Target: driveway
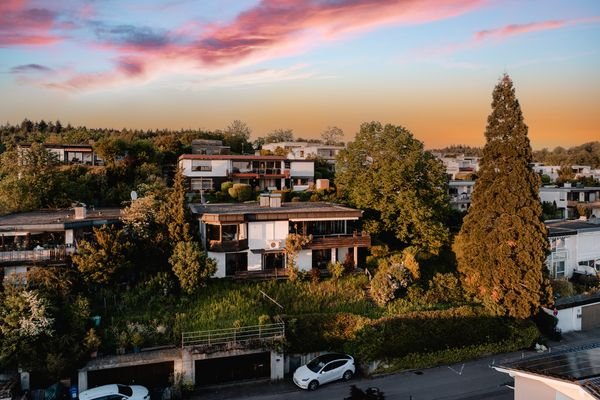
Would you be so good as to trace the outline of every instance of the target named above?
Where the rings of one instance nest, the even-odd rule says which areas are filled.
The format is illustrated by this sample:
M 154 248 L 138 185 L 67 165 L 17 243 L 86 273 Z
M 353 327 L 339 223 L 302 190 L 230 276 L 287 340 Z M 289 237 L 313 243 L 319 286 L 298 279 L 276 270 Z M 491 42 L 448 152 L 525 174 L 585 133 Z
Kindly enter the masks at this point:
M 403 372 L 370 378 L 356 378 L 349 382 L 339 382 L 326 385 L 313 392 L 308 392 L 297 388 L 288 377 L 284 381 L 272 383 L 266 382 L 205 389 L 199 389 L 191 398 L 195 400 L 240 399 L 248 400 L 303 399 L 341 400 L 349 396 L 352 383 L 363 390 L 373 386 L 384 392 L 386 400 L 427 400 L 431 399 L 450 400 L 474 400 L 479 399 L 506 400 L 513 399 L 512 380 L 509 376 L 492 369 L 491 365 L 535 355 L 530 350 L 486 357 L 462 364 L 448 365 L 427 369 Z M 555 350 L 600 342 L 600 328 L 590 331 L 565 334 L 561 342 L 549 342 L 550 349 Z

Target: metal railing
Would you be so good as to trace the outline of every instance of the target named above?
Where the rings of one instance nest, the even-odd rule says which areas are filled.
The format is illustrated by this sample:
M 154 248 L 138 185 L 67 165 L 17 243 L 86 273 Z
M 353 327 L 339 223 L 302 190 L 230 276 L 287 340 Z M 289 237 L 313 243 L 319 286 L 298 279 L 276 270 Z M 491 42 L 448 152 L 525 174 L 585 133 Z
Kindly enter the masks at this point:
M 285 335 L 285 325 L 283 321 L 270 324 L 247 326 L 242 326 L 238 328 L 230 328 L 200 331 L 182 332 L 182 347 L 199 346 L 207 346 L 224 345 L 232 343 L 236 343 L 253 340 L 263 340 L 282 339 Z
M 75 251 L 75 248 L 52 248 L 54 249 L 26 250 L 0 251 L 0 262 L 29 261 L 62 261 L 64 260 Z

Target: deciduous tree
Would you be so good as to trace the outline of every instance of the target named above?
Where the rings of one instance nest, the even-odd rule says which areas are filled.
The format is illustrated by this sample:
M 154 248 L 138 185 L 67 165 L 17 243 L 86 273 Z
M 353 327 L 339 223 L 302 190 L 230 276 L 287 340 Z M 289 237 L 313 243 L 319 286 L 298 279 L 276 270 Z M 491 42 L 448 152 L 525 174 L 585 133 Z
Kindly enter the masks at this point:
M 524 319 L 535 313 L 546 298 L 548 286 L 544 278 L 545 260 L 548 247 L 547 231 L 542 219 L 542 208 L 539 197 L 540 177 L 531 169 L 532 152 L 520 106 L 515 94 L 512 80 L 505 74 L 493 90 L 492 112 L 489 116 L 485 134 L 486 142 L 480 164 L 479 177 L 475 184 L 470 207 L 454 246 L 464 287 L 467 292 L 481 301 L 489 310 L 498 315 L 506 315 Z
M 202 250 L 197 242 L 186 242 L 182 241 L 177 243 L 169 260 L 172 267 L 173 271 L 179 280 L 181 288 L 189 295 L 205 284 L 209 277 L 215 273 L 217 268 L 215 260 L 208 257 L 206 252 Z
M 447 180 L 445 170 L 441 162 L 423 148 L 423 143 L 414 138 L 411 132 L 402 127 L 389 124 L 384 126 L 378 122 L 363 123 L 354 141 L 348 144 L 347 149 L 341 151 L 337 159 L 336 176 L 335 180 L 340 194 L 346 198 L 349 203 L 365 211 L 365 228 L 372 233 L 378 234 L 383 238 L 392 236 L 406 246 L 414 246 L 427 253 L 436 253 L 448 241 L 448 229 L 443 225 L 448 212 Z

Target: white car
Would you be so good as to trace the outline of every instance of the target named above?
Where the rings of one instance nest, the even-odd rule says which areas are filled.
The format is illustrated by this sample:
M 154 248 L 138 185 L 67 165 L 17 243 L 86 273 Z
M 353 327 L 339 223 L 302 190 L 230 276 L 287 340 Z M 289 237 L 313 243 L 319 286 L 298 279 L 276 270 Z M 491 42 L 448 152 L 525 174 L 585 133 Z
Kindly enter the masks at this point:
M 342 379 L 346 381 L 352 378 L 355 372 L 355 366 L 353 357 L 345 354 L 333 353 L 329 353 L 316 357 L 305 365 L 298 367 L 294 373 L 293 378 L 294 383 L 299 387 L 303 389 L 316 390 L 320 385 L 337 380 Z
M 149 400 L 150 396 L 148 389 L 143 386 L 137 385 L 131 385 L 112 384 L 101 386 L 84 391 L 79 394 L 79 400 Z

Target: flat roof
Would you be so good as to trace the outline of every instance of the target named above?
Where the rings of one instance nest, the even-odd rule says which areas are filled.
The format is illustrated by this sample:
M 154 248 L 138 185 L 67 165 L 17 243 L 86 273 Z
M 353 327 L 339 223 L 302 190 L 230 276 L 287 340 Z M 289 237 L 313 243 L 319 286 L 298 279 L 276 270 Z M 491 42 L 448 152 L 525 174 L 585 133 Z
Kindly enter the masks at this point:
M 546 186 L 542 186 L 539 191 L 600 191 L 600 187 L 595 186 L 577 187 L 576 186 L 570 187 L 559 187 L 551 186 L 553 187 Z
M 564 309 L 579 306 L 587 305 L 591 304 L 600 303 L 600 291 L 592 294 L 582 294 L 568 297 L 564 297 L 558 298 L 555 302 L 555 308 L 561 310 L 559 309 Z
M 596 218 L 593 223 L 588 220 L 566 220 L 547 222 L 546 225 L 549 230 L 549 236 L 552 237 L 560 236 L 575 235 L 579 232 L 586 231 L 584 232 L 596 231 L 600 231 L 600 219 Z
M 362 211 L 348 207 L 333 203 L 321 202 L 286 202 L 281 204 L 281 207 L 261 207 L 258 202 L 251 202 L 247 203 L 205 204 L 194 204 L 190 205 L 192 212 L 197 215 L 201 215 L 203 220 L 208 221 L 234 221 L 281 220 L 331 218 L 352 218 L 354 219 L 362 217 Z
M 526 372 L 541 376 L 579 383 L 586 383 L 593 379 L 600 378 L 600 342 L 596 344 L 568 349 L 561 351 L 555 351 L 531 358 L 520 360 L 500 367 L 507 369 Z
M 93 210 L 88 209 L 86 218 L 80 219 L 75 219 L 75 210 L 71 208 L 69 209 L 42 210 L 4 215 L 0 217 L 0 232 L 40 228 L 57 229 L 65 229 L 82 226 L 87 226 L 100 225 L 108 223 L 113 223 L 119 220 L 121 215 L 121 208 L 97 208 Z
M 277 161 L 284 161 L 288 159 L 286 157 L 278 156 L 271 156 L 249 155 L 213 155 L 191 154 L 184 154 L 179 157 L 179 159 L 193 159 L 216 160 L 245 160 L 250 161 L 254 160 Z

